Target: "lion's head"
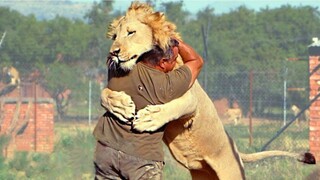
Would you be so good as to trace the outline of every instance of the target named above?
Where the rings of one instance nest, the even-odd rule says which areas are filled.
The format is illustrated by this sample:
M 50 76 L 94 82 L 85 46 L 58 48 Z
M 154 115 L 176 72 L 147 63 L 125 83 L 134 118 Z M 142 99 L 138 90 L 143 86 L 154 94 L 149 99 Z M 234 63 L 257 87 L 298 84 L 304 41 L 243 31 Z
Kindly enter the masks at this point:
M 164 50 L 168 48 L 170 41 L 171 37 L 179 38 L 179 34 L 175 32 L 176 26 L 172 23 L 167 21 L 163 13 L 158 12 L 154 12 L 151 6 L 145 3 L 141 3 L 136 1 L 131 4 L 127 11 L 126 15 L 119 18 L 115 20 L 110 24 L 108 32 L 106 36 L 114 41 L 111 46 L 110 51 L 109 60 L 108 58 L 109 64 L 117 66 L 124 70 L 131 70 L 136 63 L 139 56 L 145 52 L 150 51 L 153 45 L 157 45 Z

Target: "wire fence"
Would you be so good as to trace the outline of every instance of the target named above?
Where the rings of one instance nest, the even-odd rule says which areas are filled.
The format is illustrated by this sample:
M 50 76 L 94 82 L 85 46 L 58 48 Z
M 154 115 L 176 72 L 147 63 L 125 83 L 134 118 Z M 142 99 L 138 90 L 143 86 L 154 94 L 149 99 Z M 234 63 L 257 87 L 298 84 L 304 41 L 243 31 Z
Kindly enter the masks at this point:
M 273 149 L 291 151 L 307 151 L 309 148 L 309 126 L 308 122 L 309 118 L 308 108 L 306 108 L 309 104 L 309 84 L 308 77 L 290 78 L 290 74 L 294 73 L 292 69 L 285 67 L 282 74 L 278 74 L 271 71 L 259 72 L 253 71 L 230 74 L 230 72 L 224 73 L 212 73 L 205 89 L 209 96 L 213 101 L 221 119 L 225 124 L 227 130 L 236 141 L 240 141 L 247 138 L 250 146 L 257 150 Z M 247 134 L 241 137 L 236 133 L 232 132 L 242 128 Z M 267 144 L 278 132 L 280 136 L 268 144 Z M 289 126 L 282 132 L 280 132 L 285 125 Z M 290 121 L 295 121 L 289 125 Z M 304 109 L 308 110 L 301 112 Z

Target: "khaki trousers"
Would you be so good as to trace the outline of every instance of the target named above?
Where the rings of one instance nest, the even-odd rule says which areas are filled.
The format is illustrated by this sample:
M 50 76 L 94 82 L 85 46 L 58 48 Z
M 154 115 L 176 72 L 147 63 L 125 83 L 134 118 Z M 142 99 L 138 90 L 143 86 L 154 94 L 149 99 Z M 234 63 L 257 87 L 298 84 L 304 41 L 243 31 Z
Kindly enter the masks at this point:
M 153 180 L 162 180 L 163 169 L 164 163 L 157 161 L 146 160 L 129 155 L 121 151 L 116 150 L 100 143 L 101 142 L 97 142 L 94 157 L 95 175 L 95 179 L 98 180 L 103 179 L 122 180 L 126 179 L 131 180 L 144 180 L 148 179 Z

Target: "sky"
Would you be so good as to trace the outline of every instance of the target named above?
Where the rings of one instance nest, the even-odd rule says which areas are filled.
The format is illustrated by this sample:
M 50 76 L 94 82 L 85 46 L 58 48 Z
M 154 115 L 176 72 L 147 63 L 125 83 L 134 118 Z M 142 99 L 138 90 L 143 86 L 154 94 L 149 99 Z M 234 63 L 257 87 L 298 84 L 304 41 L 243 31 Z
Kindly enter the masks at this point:
M 54 18 L 58 14 L 70 18 L 83 18 L 83 16 L 87 11 L 91 9 L 91 4 L 94 2 L 100 2 L 103 0 L 0 0 L 0 6 L 8 6 L 20 12 L 25 15 L 35 13 L 37 18 L 42 19 L 50 19 Z M 159 8 L 162 2 L 170 2 L 183 1 L 183 9 L 191 13 L 191 14 L 195 14 L 201 10 L 203 10 L 207 7 L 213 8 L 215 14 L 229 13 L 231 9 L 234 10 L 243 5 L 249 9 L 253 10 L 257 12 L 262 8 L 268 7 L 270 9 L 277 8 L 288 4 L 296 7 L 309 5 L 313 7 L 320 7 L 320 0 L 156 0 L 156 8 Z M 51 10 L 47 10 L 50 9 L 50 4 L 46 4 L 46 8 L 42 10 L 41 3 L 47 1 L 68 1 L 75 2 L 77 7 L 70 6 L 66 6 L 65 9 L 54 9 L 54 3 Z M 114 0 L 114 9 L 123 12 L 125 12 L 130 5 L 133 0 Z M 145 0 L 140 0 L 141 2 L 145 2 Z
M 183 0 L 184 8 L 185 9 L 192 13 L 195 13 L 203 9 L 208 6 L 215 9 L 215 13 L 219 14 L 220 13 L 226 13 L 244 4 L 247 8 L 256 10 L 257 11 L 262 8 L 264 8 L 268 6 L 270 9 L 280 7 L 283 5 L 302 6 L 309 5 L 315 7 L 319 7 L 320 9 L 320 0 Z M 130 0 L 115 0 L 115 9 L 119 9 L 125 11 L 129 6 L 131 2 Z M 179 0 L 157 0 L 157 3 L 175 1 L 181 1 Z M 86 2 L 94 2 L 94 0 L 75 0 L 73 1 Z

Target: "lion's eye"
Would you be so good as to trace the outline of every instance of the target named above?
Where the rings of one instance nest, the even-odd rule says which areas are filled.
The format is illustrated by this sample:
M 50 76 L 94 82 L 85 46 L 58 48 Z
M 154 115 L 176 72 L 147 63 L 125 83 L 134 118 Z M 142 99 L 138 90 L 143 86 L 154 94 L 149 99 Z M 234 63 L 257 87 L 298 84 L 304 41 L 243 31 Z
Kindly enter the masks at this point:
M 114 40 L 115 40 L 117 36 L 118 35 L 114 34 L 111 39 Z
M 128 36 L 130 36 L 136 33 L 136 31 L 128 31 Z

